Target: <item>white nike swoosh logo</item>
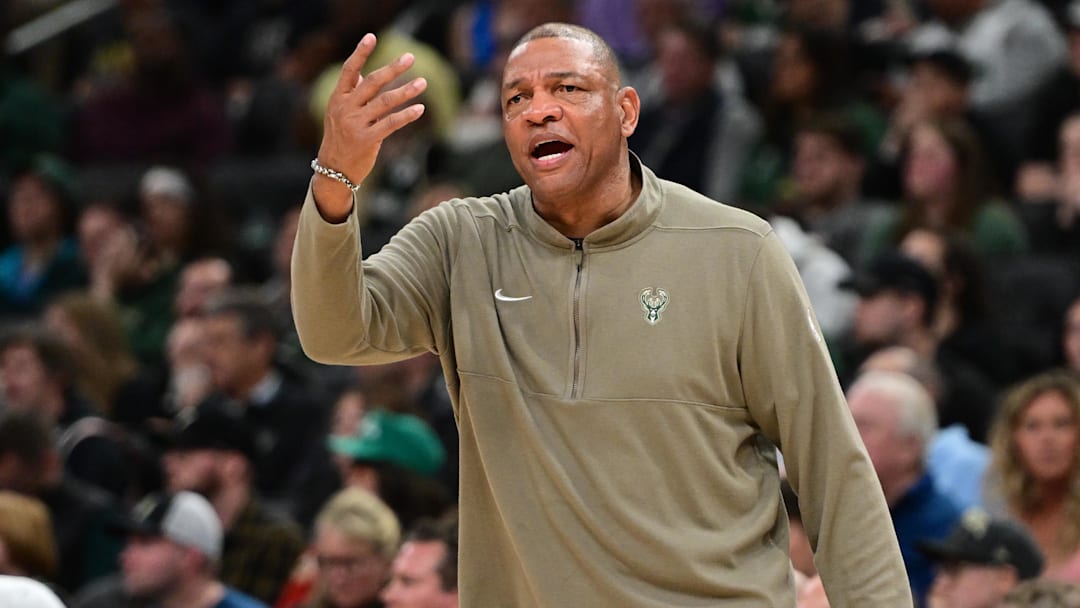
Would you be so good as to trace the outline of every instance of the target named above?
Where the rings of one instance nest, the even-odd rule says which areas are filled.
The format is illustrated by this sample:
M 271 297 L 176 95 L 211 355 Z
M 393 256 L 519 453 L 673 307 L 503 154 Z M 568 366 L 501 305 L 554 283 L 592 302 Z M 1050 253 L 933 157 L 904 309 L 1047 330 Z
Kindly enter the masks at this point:
M 501 301 L 514 302 L 527 300 L 532 298 L 533 296 L 514 297 L 510 296 L 503 295 L 501 287 L 494 294 L 496 299 Z

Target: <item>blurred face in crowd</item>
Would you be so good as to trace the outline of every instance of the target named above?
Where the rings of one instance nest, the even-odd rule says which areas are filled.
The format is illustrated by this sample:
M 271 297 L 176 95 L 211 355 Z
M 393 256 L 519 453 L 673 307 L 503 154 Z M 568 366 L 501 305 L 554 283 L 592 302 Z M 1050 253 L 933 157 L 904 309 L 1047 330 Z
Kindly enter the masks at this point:
M 1013 444 L 1023 469 L 1038 483 L 1055 483 L 1066 479 L 1073 474 L 1078 438 L 1078 425 L 1073 408 L 1065 396 L 1057 391 L 1047 391 L 1037 396 L 1024 408 L 1013 431 Z
M 8 206 L 8 215 L 12 233 L 16 241 L 32 242 L 50 238 L 58 238 L 62 230 L 60 202 L 45 181 L 33 175 L 26 175 L 17 180 L 12 186 Z
M 860 296 L 856 305 L 853 328 L 856 344 L 870 346 L 882 346 L 895 344 L 906 327 L 906 320 L 909 316 L 910 298 L 894 290 L 885 289 L 874 293 Z
M 813 203 L 826 204 L 835 204 L 847 202 L 839 199 L 852 195 L 853 188 L 861 176 L 862 164 L 859 159 L 849 154 L 831 137 L 825 134 L 811 131 L 802 131 L 796 134 L 794 152 L 793 171 L 796 187 L 800 196 Z
M 159 194 L 149 194 L 144 197 L 142 205 L 142 215 L 149 238 L 159 249 L 179 254 L 183 252 L 186 244 L 189 228 L 189 204 L 171 197 Z
M 0 385 L 2 385 L 5 403 L 11 407 L 27 410 L 37 409 L 47 402 L 57 389 L 53 378 L 49 373 L 34 347 L 28 344 L 15 344 L 0 352 Z
M 189 264 L 183 269 L 174 301 L 174 308 L 178 316 L 183 317 L 191 316 L 200 313 L 209 301 L 228 287 L 232 279 L 232 270 L 228 262 L 219 258 L 212 258 L 195 261 Z
M 1063 339 L 1063 349 L 1065 354 L 1066 364 L 1069 368 L 1076 371 L 1080 371 L 1080 299 L 1077 299 L 1068 309 L 1066 316 Z
M 446 546 L 437 541 L 410 541 L 403 545 L 391 567 L 391 580 L 380 596 L 387 608 L 458 608 L 458 595 L 456 589 L 445 590 L 438 570 L 446 556 Z
M 275 346 L 272 336 L 266 335 L 248 337 L 244 333 L 241 320 L 234 314 L 221 314 L 208 317 L 203 327 L 206 338 L 206 348 L 204 352 L 211 372 L 213 382 L 216 387 L 236 398 L 243 398 L 248 396 L 242 392 L 249 390 L 269 372 Z
M 109 244 L 121 231 L 131 229 L 129 224 L 125 220 L 117 211 L 102 205 L 91 205 L 80 214 L 77 227 L 80 249 L 88 267 L 92 269 L 97 268 L 104 261 Z
M 674 103 L 680 103 L 693 101 L 706 92 L 712 86 L 714 65 L 712 59 L 695 42 L 692 37 L 674 28 L 664 30 L 659 39 L 658 52 L 658 61 L 665 99 Z
M 957 173 L 957 164 L 955 154 L 944 137 L 931 125 L 924 123 L 916 126 L 910 136 L 908 153 L 904 169 L 904 185 L 906 193 L 910 198 L 917 200 L 935 199 L 944 196 L 948 196 L 954 191 L 954 183 Z
M 124 590 L 135 598 L 146 599 L 157 598 L 167 594 L 177 587 L 179 583 L 177 573 L 181 569 L 185 554 L 188 550 L 166 539 L 160 537 L 135 535 L 130 538 L 120 557 Z
M 916 96 L 921 102 L 927 113 L 932 116 L 951 116 L 963 113 L 967 106 L 967 87 L 958 83 L 952 79 L 940 69 L 928 62 L 918 62 L 912 68 L 909 85 L 911 94 Z
M 934 601 L 934 606 L 942 608 L 996 608 L 1004 596 L 1016 583 L 1015 570 L 1009 566 L 996 566 L 965 563 L 944 563 L 939 565 L 930 594 Z
M 802 43 L 798 38 L 792 35 L 783 35 L 777 47 L 773 65 L 773 71 L 771 87 L 771 96 L 778 101 L 784 103 L 791 103 L 809 99 L 813 96 L 817 78 L 816 69 L 810 59 L 805 54 Z
M 920 228 L 911 231 L 905 236 L 900 245 L 901 252 L 919 262 L 929 270 L 935 277 L 940 277 L 945 273 L 944 263 L 946 243 L 941 235 L 930 230 Z
M 209 497 L 214 496 L 219 490 L 221 486 L 221 480 L 218 471 L 218 462 L 221 456 L 220 451 L 209 449 L 176 449 L 167 451 L 163 458 L 167 488 L 170 492 L 191 491 Z
M 318 567 L 319 585 L 334 608 L 358 608 L 376 598 L 388 572 L 388 561 L 378 554 L 373 543 L 352 539 L 330 525 L 323 525 L 317 530 L 314 546 Z
M 878 388 L 856 385 L 848 396 L 848 401 L 852 416 L 879 479 L 885 485 L 908 474 L 918 463 L 919 444 L 914 438 L 902 436 L 900 432 L 899 413 L 898 406 L 894 402 L 895 397 Z
M 616 67 L 600 57 L 592 45 L 580 40 L 542 37 L 519 46 L 509 56 L 503 79 L 503 132 L 511 159 L 539 205 L 555 206 L 560 198 L 580 199 L 584 193 L 602 193 L 610 187 L 611 177 L 626 160 L 626 140 L 635 130 L 639 106 L 636 92 L 629 88 L 618 89 L 619 76 Z

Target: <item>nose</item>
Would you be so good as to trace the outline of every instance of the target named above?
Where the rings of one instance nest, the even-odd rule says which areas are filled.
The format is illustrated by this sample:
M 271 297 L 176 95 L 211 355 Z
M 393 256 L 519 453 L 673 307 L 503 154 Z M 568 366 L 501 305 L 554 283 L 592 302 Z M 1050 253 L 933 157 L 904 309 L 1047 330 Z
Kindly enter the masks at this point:
M 555 98 L 545 92 L 537 92 L 529 102 L 523 117 L 528 121 L 535 124 L 542 124 L 561 119 L 563 114 L 562 108 Z

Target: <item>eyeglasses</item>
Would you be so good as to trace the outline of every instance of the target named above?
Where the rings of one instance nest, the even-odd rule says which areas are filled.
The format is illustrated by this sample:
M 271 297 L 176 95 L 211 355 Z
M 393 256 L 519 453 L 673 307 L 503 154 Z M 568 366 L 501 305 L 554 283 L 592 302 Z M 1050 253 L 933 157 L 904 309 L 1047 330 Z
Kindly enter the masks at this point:
M 378 560 L 375 555 L 370 555 L 350 556 L 340 556 L 320 555 L 316 556 L 316 562 L 320 570 L 327 571 L 337 569 L 349 574 L 353 574 L 369 570 L 377 564 Z

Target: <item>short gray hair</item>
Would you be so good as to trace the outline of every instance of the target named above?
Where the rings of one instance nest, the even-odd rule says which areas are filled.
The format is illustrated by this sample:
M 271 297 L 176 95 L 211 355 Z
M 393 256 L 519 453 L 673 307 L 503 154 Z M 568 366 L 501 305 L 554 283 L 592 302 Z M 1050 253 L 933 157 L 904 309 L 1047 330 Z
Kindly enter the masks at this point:
M 938 423 L 935 404 L 931 396 L 921 383 L 906 373 L 874 370 L 863 373 L 849 389 L 849 393 L 865 390 L 872 390 L 886 396 L 897 413 L 897 427 L 894 432 L 899 437 L 913 437 L 919 440 L 924 448 L 928 448 L 937 433 Z

